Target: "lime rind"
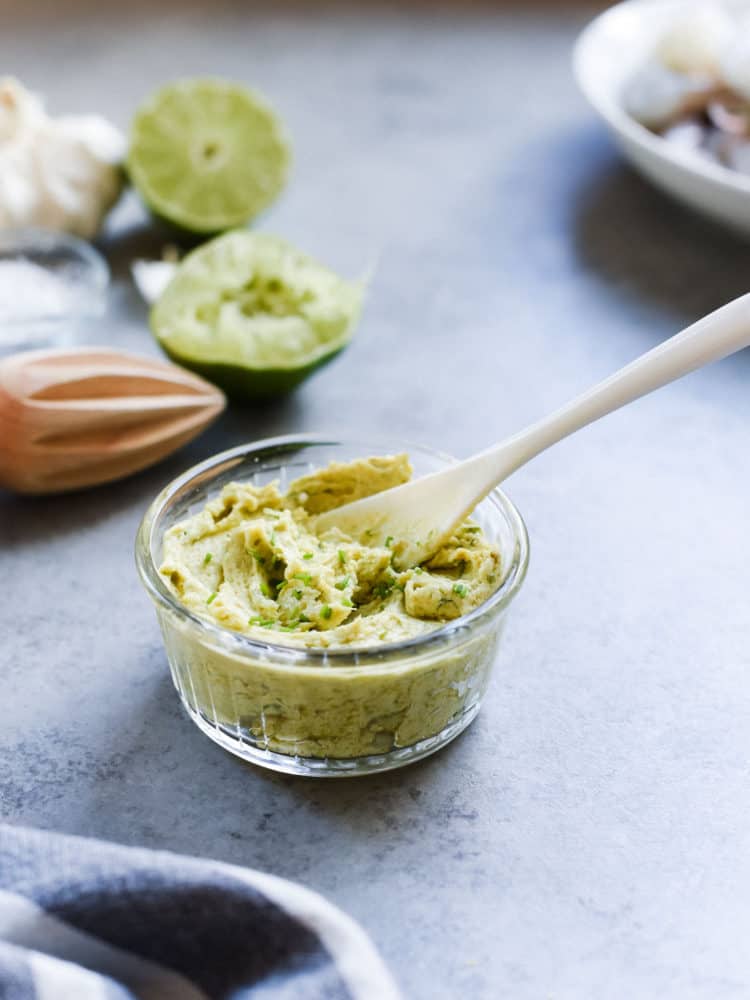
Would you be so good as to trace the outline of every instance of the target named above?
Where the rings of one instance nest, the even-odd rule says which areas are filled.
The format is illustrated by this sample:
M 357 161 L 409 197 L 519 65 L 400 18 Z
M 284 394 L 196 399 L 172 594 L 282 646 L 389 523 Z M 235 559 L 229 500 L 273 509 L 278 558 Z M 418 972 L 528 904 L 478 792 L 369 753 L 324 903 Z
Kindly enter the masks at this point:
M 314 370 L 330 360 L 348 344 L 360 315 L 363 293 L 362 283 L 349 282 L 279 238 L 267 234 L 236 231 L 217 238 L 187 255 L 151 312 L 151 326 L 162 347 L 175 361 L 204 375 L 234 397 L 259 398 L 291 391 Z
M 187 359 L 163 345 L 166 354 L 176 363 L 189 369 L 220 388 L 230 400 L 240 403 L 252 403 L 281 397 L 292 392 L 311 375 L 335 359 L 347 345 L 343 343 L 341 347 L 322 356 L 307 365 L 294 369 L 250 369 L 228 364 L 217 364 Z
M 290 148 L 277 114 L 260 95 L 241 86 L 215 78 L 197 78 L 170 83 L 151 96 L 138 110 L 131 125 L 127 171 L 146 204 L 159 216 L 190 232 L 213 233 L 243 225 L 270 205 L 285 186 L 290 162 Z

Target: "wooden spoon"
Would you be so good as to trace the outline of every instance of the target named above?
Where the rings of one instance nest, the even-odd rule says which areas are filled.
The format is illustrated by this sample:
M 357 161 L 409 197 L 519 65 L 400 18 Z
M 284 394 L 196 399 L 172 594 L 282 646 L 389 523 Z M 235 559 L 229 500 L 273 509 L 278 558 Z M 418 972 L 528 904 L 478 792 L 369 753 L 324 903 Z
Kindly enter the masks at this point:
M 494 487 L 542 451 L 597 419 L 696 369 L 750 345 L 750 294 L 746 294 L 694 323 L 539 422 L 494 447 L 445 470 L 334 509 L 316 517 L 316 530 L 320 532 L 337 526 L 350 535 L 367 540 L 368 544 L 392 544 L 394 566 L 402 569 L 427 560 Z
M 225 396 L 210 383 L 168 362 L 95 347 L 72 350 L 41 350 L 12 355 L 0 361 L 0 485 L 19 492 L 37 494 L 67 491 L 119 479 L 160 460 L 201 432 L 225 407 Z

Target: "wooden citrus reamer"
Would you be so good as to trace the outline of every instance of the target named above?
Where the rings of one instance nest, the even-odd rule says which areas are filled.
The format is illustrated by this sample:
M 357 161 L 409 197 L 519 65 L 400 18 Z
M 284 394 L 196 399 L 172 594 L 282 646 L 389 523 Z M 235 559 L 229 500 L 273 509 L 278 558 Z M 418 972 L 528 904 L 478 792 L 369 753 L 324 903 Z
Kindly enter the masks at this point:
M 46 350 L 25 352 L 0 360 L 0 485 L 22 493 L 39 494 L 67 491 L 115 480 L 155 463 L 197 435 L 225 408 L 225 396 L 211 384 L 171 363 L 107 349 L 94 347 L 74 350 Z

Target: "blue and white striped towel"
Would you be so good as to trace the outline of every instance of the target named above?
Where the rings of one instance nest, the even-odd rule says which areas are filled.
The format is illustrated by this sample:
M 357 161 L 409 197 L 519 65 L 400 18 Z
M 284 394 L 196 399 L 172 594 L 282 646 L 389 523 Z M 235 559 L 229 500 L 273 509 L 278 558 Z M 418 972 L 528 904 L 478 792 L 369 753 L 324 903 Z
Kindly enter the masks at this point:
M 0 825 L 0 1000 L 300 1000 L 398 1000 L 398 991 L 372 944 L 357 924 L 315 893 L 287 881 L 244 868 L 160 852 L 116 846 L 99 841 Z

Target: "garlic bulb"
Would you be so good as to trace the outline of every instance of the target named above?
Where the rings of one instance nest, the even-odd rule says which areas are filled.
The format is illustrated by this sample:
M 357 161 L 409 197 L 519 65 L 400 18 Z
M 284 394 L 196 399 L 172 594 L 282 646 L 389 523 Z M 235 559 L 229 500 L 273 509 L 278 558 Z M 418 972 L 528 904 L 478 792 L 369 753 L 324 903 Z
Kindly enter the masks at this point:
M 85 238 L 94 237 L 104 216 L 120 194 L 123 182 L 120 166 L 125 154 L 126 144 L 123 135 L 104 118 L 95 115 L 52 118 L 47 114 L 41 101 L 14 78 L 0 78 L 0 228 L 34 226 L 56 230 L 64 230 Z

